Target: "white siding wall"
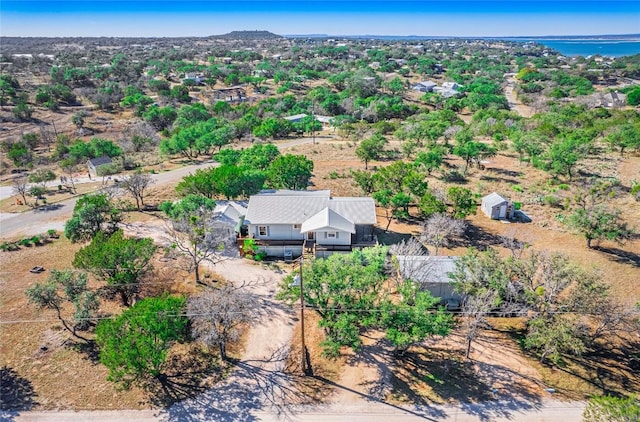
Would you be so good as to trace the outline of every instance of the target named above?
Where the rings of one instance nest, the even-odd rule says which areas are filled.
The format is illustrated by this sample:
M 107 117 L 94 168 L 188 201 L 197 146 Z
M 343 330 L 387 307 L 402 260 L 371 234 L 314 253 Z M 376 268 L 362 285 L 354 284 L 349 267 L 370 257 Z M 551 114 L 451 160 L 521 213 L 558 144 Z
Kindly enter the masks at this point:
M 335 238 L 331 238 L 327 237 L 327 232 L 321 231 L 316 232 L 316 240 L 319 245 L 351 245 L 351 234 L 347 232 L 337 231 Z
M 250 224 L 248 228 L 248 232 L 249 236 L 253 235 L 257 239 L 280 240 L 302 240 L 303 236 L 300 232 L 300 228 L 294 229 L 292 225 L 267 225 L 268 229 L 268 236 L 260 236 L 258 229 L 258 225 Z

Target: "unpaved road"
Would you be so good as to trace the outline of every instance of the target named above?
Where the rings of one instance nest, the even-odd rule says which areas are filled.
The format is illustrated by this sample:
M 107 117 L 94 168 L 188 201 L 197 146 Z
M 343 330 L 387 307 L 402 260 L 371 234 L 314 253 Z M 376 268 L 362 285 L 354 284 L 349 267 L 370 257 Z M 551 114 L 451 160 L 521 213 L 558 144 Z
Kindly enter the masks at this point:
M 61 230 L 64 226 L 64 222 L 69 218 L 73 211 L 77 197 L 43 207 L 17 214 L 0 214 L 0 238 L 9 238 L 20 235 L 33 235 L 44 232 L 49 229 Z M 174 170 L 163 173 L 151 175 L 156 183 L 152 186 L 161 186 L 176 181 L 198 169 L 208 168 L 217 164 L 213 162 L 207 162 L 199 164 L 187 166 Z
M 5 414 L 7 420 L 22 422 L 58 421 L 73 422 L 89 421 L 94 422 L 120 421 L 135 422 L 178 421 L 278 421 L 286 420 L 295 421 L 307 421 L 340 422 L 344 421 L 365 422 L 445 421 L 466 422 L 579 422 L 585 405 L 581 402 L 564 402 L 549 400 L 535 407 L 527 408 L 508 402 L 497 402 L 489 404 L 471 404 L 459 406 L 443 406 L 437 405 L 427 408 L 403 407 L 375 402 L 364 402 L 348 405 L 344 404 L 308 407 L 290 407 L 286 415 L 276 410 L 258 409 L 243 413 L 234 413 L 234 409 L 223 407 L 218 409 L 204 401 L 200 403 L 201 409 L 192 413 L 177 413 L 171 410 L 165 411 L 144 410 L 140 411 L 75 411 L 26 412 L 19 414 Z
M 514 88 L 517 83 L 515 76 L 510 76 L 507 80 L 507 84 L 505 88 L 504 93 L 509 105 L 509 110 L 514 110 L 521 116 L 527 118 L 531 117 L 534 113 L 534 110 L 529 106 L 525 105 L 518 101 L 514 93 Z

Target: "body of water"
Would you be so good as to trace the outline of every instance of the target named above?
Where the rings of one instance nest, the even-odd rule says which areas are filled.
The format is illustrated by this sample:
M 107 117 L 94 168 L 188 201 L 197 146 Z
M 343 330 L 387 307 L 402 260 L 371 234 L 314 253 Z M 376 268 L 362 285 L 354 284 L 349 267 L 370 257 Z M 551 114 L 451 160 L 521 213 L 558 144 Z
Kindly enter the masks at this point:
M 610 57 L 616 57 L 640 54 L 640 40 L 636 39 L 632 40 L 602 39 L 604 40 L 584 39 L 565 39 L 561 40 L 551 39 L 509 39 L 507 40 L 523 42 L 532 41 L 553 49 L 565 56 L 583 56 L 598 55 Z

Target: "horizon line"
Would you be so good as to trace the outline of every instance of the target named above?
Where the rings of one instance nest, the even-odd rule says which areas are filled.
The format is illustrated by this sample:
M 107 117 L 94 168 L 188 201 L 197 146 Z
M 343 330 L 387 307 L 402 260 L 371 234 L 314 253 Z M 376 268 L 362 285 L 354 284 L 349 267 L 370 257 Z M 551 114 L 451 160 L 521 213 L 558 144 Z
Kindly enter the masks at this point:
M 84 36 L 71 35 L 49 36 L 34 36 L 0 35 L 0 38 L 117 38 L 121 39 L 132 38 L 165 39 L 196 38 L 205 38 L 222 36 L 237 32 L 267 32 L 284 38 L 293 37 L 304 37 L 323 38 L 327 37 L 360 38 L 395 37 L 403 38 L 466 39 L 491 39 L 514 38 L 526 38 L 530 39 L 555 37 L 559 38 L 582 37 L 636 37 L 640 38 L 640 33 L 604 34 L 582 34 L 560 35 L 549 34 L 547 35 L 493 35 L 489 36 L 477 35 L 462 36 L 460 35 L 422 35 L 374 34 L 355 34 L 351 35 L 341 34 L 305 33 L 295 34 L 279 34 L 266 30 L 234 30 L 229 32 L 221 34 L 201 35 L 167 36 L 110 36 L 106 35 Z

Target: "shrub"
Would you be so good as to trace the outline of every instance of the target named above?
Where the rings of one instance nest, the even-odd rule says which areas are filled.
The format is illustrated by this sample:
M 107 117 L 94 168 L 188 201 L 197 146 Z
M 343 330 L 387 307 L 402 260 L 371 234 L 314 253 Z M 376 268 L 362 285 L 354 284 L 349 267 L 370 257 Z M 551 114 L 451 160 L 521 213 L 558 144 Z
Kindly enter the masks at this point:
M 522 207 L 522 203 L 520 202 L 516 202 L 514 201 L 513 203 L 515 210 L 520 210 Z
M 24 238 L 19 241 L 19 245 L 23 246 L 30 247 L 31 245 L 32 240 L 29 238 Z
M 559 206 L 561 201 L 561 198 L 555 195 L 545 195 L 543 199 L 543 203 L 550 206 L 555 207 Z
M 523 190 L 522 186 L 518 185 L 513 185 L 512 187 L 512 191 L 513 190 L 517 192 L 523 192 L 524 188 Z

